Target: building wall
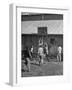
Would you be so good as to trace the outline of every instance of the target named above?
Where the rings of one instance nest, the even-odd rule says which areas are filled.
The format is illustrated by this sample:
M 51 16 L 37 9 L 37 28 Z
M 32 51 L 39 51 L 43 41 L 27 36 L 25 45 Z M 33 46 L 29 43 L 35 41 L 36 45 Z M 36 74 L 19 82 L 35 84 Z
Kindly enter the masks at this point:
M 34 51 L 37 52 L 38 50 L 38 42 L 40 37 L 43 37 L 43 41 L 47 43 L 49 47 L 49 49 L 52 47 L 60 45 L 60 47 L 61 45 L 63 49 L 63 35 L 62 34 L 58 35 L 54 34 L 56 35 L 50 34 L 46 36 L 44 35 L 45 36 L 34 34 L 22 34 L 22 49 L 23 51 L 25 47 L 27 47 L 31 48 L 32 44 L 34 47 Z M 54 42 L 53 42 L 50 40 L 54 39 Z
M 26 45 L 27 46 L 28 46 L 30 49 L 32 45 L 33 45 L 35 49 L 34 49 L 36 53 L 38 49 L 38 42 L 40 38 L 41 37 L 43 37 L 44 42 L 47 42 L 49 46 L 49 49 L 52 47 L 60 45 L 63 47 L 63 20 L 49 20 L 45 21 L 22 21 L 21 25 L 22 35 L 22 51 Z M 47 35 L 42 36 L 43 35 L 38 35 L 38 27 L 47 27 Z M 54 39 L 54 43 L 51 42 L 52 39 Z M 50 50 L 53 52 L 55 51 Z
M 41 20 L 43 21 L 22 21 L 21 26 L 22 33 L 27 34 L 37 33 L 38 27 L 47 27 L 47 33 L 50 34 L 63 34 L 63 20 L 45 20 L 47 21 L 43 20 L 45 21 Z

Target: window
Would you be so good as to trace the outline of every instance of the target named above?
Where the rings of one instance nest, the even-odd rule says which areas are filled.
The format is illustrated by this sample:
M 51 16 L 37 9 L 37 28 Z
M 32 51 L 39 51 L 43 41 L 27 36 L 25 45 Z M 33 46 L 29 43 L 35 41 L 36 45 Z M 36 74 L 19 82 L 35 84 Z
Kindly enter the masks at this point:
M 38 34 L 45 35 L 47 34 L 47 27 L 38 27 Z

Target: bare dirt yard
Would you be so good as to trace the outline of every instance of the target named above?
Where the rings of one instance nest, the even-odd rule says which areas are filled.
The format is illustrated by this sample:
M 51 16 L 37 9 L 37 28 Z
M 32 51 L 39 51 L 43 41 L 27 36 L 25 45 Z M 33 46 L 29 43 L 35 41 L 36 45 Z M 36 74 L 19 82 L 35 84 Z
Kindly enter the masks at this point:
M 45 63 L 39 66 L 38 62 L 33 62 L 35 61 L 31 62 L 31 67 L 30 65 L 31 69 L 30 67 L 30 72 L 25 71 L 27 70 L 27 67 L 24 65 L 23 64 L 21 76 L 23 77 L 27 77 L 38 76 L 50 76 L 63 75 L 63 62 L 43 62 Z M 24 67 L 25 70 L 23 70 Z

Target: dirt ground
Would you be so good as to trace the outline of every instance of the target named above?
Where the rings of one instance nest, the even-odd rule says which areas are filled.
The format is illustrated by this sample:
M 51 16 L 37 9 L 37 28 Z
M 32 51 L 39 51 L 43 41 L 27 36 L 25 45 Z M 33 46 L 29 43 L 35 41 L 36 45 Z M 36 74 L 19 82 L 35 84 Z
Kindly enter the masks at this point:
M 45 63 L 39 66 L 38 62 L 33 62 L 35 61 L 31 62 L 30 71 L 29 73 L 27 70 L 27 69 L 26 65 L 23 65 L 22 67 L 22 71 L 21 75 L 22 77 L 26 77 L 39 76 L 52 76 L 59 75 L 63 75 L 63 62 L 43 62 Z

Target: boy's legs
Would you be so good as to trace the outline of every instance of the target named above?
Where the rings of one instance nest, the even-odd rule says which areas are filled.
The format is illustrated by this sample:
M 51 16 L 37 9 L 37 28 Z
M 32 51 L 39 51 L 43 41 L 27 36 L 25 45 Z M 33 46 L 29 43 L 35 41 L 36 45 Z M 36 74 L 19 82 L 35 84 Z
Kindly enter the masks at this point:
M 61 63 L 61 53 L 59 53 L 59 60 Z
M 43 64 L 43 55 L 39 55 L 39 65 L 42 64 Z
M 41 63 L 41 55 L 39 55 L 39 66 Z
M 57 55 L 57 61 L 59 61 L 59 52 Z
M 29 58 L 25 58 L 27 59 L 27 66 L 29 72 L 30 70 L 30 59 Z
M 41 55 L 41 62 L 43 65 L 43 55 Z
M 57 58 L 58 61 L 61 62 L 61 53 L 58 53 Z
M 46 54 L 47 61 L 49 62 L 48 54 Z

